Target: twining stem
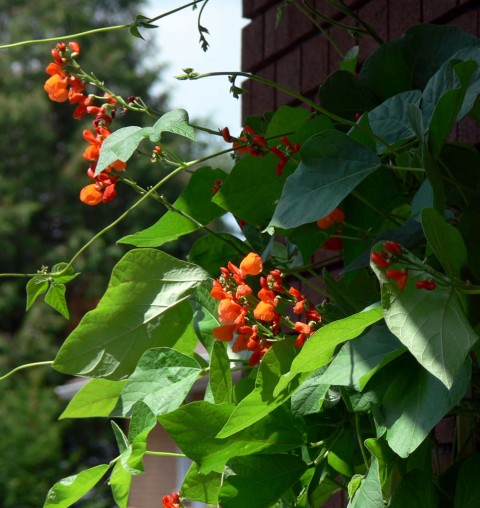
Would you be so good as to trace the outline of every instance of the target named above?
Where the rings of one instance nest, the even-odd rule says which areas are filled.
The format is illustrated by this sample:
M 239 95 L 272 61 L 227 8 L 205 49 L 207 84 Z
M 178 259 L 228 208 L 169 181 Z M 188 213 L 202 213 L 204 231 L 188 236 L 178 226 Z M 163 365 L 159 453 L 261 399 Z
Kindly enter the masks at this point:
M 256 81 L 265 85 L 276 89 L 290 96 L 311 107 L 316 111 L 326 116 L 332 120 L 340 124 L 349 126 L 366 132 L 390 151 L 395 154 L 397 153 L 390 144 L 372 131 L 353 121 L 346 119 L 335 114 L 324 108 L 319 104 L 292 89 L 261 76 L 245 72 L 236 71 L 228 72 L 219 71 L 200 74 L 195 72 L 191 72 L 177 77 L 177 79 L 183 80 L 187 79 L 194 80 L 210 77 L 226 76 L 243 77 Z
M 369 469 L 370 465 L 367 457 L 365 448 L 361 434 L 359 413 L 355 413 L 355 425 L 357 438 L 359 445 L 360 450 L 367 470 Z
M 52 361 L 44 361 L 40 362 L 35 362 L 21 365 L 13 369 L 6 374 L 0 377 L 0 381 L 7 379 L 9 377 L 15 373 L 21 370 L 32 368 L 40 366 L 51 365 L 55 362 Z
M 59 41 L 63 41 L 68 38 L 69 39 L 77 38 L 87 36 L 98 33 L 128 28 L 129 28 L 136 23 L 131 24 L 127 24 L 104 27 L 94 29 L 82 32 L 54 37 L 39 39 L 28 40 L 4 45 L 0 45 L 0 49 L 4 49 L 16 47 L 33 44 Z M 179 11 L 202 2 L 206 0 L 194 0 L 194 1 L 152 18 L 143 20 L 143 22 L 149 24 L 169 15 L 173 14 Z

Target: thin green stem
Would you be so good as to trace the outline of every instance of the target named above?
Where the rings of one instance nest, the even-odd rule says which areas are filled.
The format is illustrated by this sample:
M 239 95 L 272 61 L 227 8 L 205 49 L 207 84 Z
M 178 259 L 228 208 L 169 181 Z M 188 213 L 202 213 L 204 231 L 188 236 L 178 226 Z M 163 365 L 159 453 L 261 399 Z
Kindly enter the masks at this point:
M 401 166 L 397 166 L 392 164 L 389 164 L 385 165 L 381 165 L 382 168 L 398 170 L 398 171 L 417 172 L 421 173 L 425 173 L 425 169 L 423 168 L 407 167 Z
M 121 25 L 116 25 L 107 27 L 103 27 L 73 34 L 69 34 L 60 36 L 41 39 L 36 39 L 17 42 L 0 46 L 0 49 L 4 49 L 39 43 L 47 43 L 59 41 L 63 41 L 68 38 L 69 39 L 78 38 L 104 32 L 128 28 L 132 27 L 132 24 L 125 24 Z M 173 14 L 188 7 L 189 7 L 206 0 L 194 0 L 194 1 L 150 19 L 143 21 L 147 23 L 151 23 L 169 15 Z
M 160 457 L 169 457 L 184 458 L 188 457 L 186 455 L 182 453 L 166 452 L 160 452 L 156 451 L 146 450 L 144 455 L 148 455 Z
M 364 462 L 367 469 L 368 470 L 370 466 L 369 463 L 365 448 L 361 434 L 359 413 L 355 413 L 355 426 L 357 438 L 362 456 Z
M 346 119 L 335 114 L 322 107 L 321 105 L 311 100 L 299 93 L 285 86 L 263 77 L 249 73 L 237 71 L 229 72 L 218 71 L 200 74 L 193 72 L 176 78 L 182 80 L 186 79 L 193 80 L 201 79 L 209 77 L 228 76 L 239 76 L 256 81 L 260 83 L 274 88 L 290 96 L 311 107 L 315 110 L 340 124 L 349 126 L 353 128 L 358 129 L 367 133 L 380 143 L 386 147 L 391 153 L 396 154 L 396 152 L 388 142 L 378 135 L 353 121 Z
M 303 14 L 311 21 L 327 40 L 329 44 L 333 47 L 343 61 L 345 56 L 344 54 L 334 40 L 321 24 L 316 21 L 314 14 L 313 16 L 305 3 L 305 7 L 301 4 L 295 4 L 298 10 Z M 330 24 L 335 24 L 334 20 L 325 16 L 321 14 L 317 13 L 317 15 L 328 22 L 334 22 Z
M 6 374 L 0 377 L 0 381 L 7 379 L 9 377 L 15 373 L 21 370 L 48 365 L 52 365 L 54 361 L 43 361 L 41 362 L 36 362 L 25 364 L 24 364 L 13 369 Z
M 166 176 L 151 188 L 137 201 L 115 220 L 92 237 L 88 242 L 81 247 L 71 259 L 66 266 L 60 273 L 61 274 L 65 273 L 73 264 L 78 258 L 84 252 L 99 238 L 112 229 L 123 220 L 134 210 L 138 207 L 154 193 L 159 188 L 174 176 L 187 168 L 186 164 L 176 169 Z

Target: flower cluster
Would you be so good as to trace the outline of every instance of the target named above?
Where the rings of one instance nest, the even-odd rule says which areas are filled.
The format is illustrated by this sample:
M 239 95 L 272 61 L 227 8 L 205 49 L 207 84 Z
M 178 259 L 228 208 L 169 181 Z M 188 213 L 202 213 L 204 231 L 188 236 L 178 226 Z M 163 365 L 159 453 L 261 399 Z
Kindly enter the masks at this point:
M 299 152 L 301 147 L 298 143 L 292 144 L 285 135 L 280 138 L 281 144 L 276 146 L 269 146 L 264 136 L 256 133 L 252 127 L 247 125 L 243 128 L 242 132 L 238 138 L 232 138 L 227 127 L 223 128 L 220 133 L 225 141 L 229 143 L 233 143 L 233 147 L 236 153 L 243 154 L 247 153 L 255 157 L 263 157 L 270 152 L 274 154 L 279 160 L 276 167 L 276 173 L 280 176 L 291 155 L 291 154 Z
M 116 99 L 106 92 L 103 97 L 104 103 L 101 107 L 94 105 L 95 96 L 84 93 L 87 83 L 78 77 L 75 59 L 80 55 L 81 50 L 78 42 L 69 42 L 68 45 L 60 42 L 51 52 L 54 61 L 48 64 L 46 71 L 50 76 L 45 83 L 44 88 L 50 99 L 56 102 L 64 102 L 68 100 L 70 104 L 77 104 L 73 114 L 74 119 L 81 119 L 87 114 L 94 116 L 93 125 L 93 132 L 89 130 L 83 130 L 83 138 L 89 143 L 83 154 L 83 158 L 87 160 L 90 164 L 87 175 L 93 182 L 82 189 L 80 193 L 80 199 L 84 204 L 93 205 L 110 201 L 117 195 L 116 186 L 118 178 L 111 174 L 112 170 L 123 171 L 127 165 L 123 162 L 116 161 L 95 177 L 95 167 L 98 161 L 100 153 L 100 148 L 105 138 L 111 134 L 109 127 L 114 117 L 118 104 Z
M 408 277 L 408 268 L 406 267 L 400 270 L 394 269 L 389 266 L 393 263 L 400 261 L 403 251 L 402 247 L 397 242 L 391 241 L 387 241 L 383 243 L 383 248 L 379 252 L 373 251 L 370 257 L 371 261 L 380 269 L 385 269 L 385 275 L 387 279 L 394 280 L 399 290 L 403 291 L 407 283 Z M 436 282 L 432 279 L 417 280 L 415 284 L 417 289 L 434 290 L 436 287 Z
M 261 257 L 252 251 L 243 259 L 238 267 L 230 262 L 220 269 L 221 275 L 213 284 L 211 296 L 219 301 L 218 310 L 218 319 L 221 324 L 212 331 L 217 340 L 228 342 L 234 340 L 232 347 L 233 352 L 251 351 L 250 365 L 256 365 L 273 343 L 292 333 L 297 333 L 296 346 L 301 347 L 309 336 L 313 334 L 321 321 L 321 316 L 298 289 L 291 287 L 287 290 L 284 286 L 284 277 L 279 269 L 271 270 L 266 277 L 261 276 L 263 265 Z M 257 284 L 260 288 L 255 295 L 252 286 L 255 281 L 247 282 L 247 277 L 260 276 Z M 288 305 L 298 321 L 294 321 L 285 314 Z M 306 321 L 299 321 L 302 315 Z
M 162 501 L 162 508 L 182 508 L 182 505 L 180 500 L 179 495 L 177 492 L 173 492 L 171 496 L 167 495 L 163 496 Z

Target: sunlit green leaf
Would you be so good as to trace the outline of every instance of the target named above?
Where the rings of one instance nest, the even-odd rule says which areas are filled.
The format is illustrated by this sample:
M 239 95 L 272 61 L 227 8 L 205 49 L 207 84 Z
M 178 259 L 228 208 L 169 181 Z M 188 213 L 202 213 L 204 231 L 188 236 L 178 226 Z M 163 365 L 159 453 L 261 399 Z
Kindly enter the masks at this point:
M 152 249 L 134 249 L 126 254 L 114 269 L 108 288 L 97 307 L 85 315 L 78 326 L 69 336 L 58 353 L 53 367 L 64 373 L 119 379 L 133 372 L 140 357 L 147 349 L 160 346 L 172 346 L 182 335 L 189 322 L 185 313 L 187 308 L 180 304 L 188 298 L 199 284 L 209 276 L 204 271 L 196 266 L 176 259 L 163 252 Z
M 81 498 L 97 484 L 109 469 L 109 465 L 103 464 L 83 471 L 75 475 L 67 477 L 59 481 L 49 490 L 44 506 L 44 508 L 67 508 L 72 505 Z

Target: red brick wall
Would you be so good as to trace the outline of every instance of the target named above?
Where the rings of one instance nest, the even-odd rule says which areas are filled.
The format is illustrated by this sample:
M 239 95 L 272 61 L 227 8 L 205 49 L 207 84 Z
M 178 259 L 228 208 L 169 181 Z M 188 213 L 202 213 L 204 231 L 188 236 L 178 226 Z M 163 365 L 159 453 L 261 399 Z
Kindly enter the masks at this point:
M 275 27 L 277 8 L 284 3 L 280 0 L 243 0 L 243 15 L 252 21 L 242 30 L 242 70 L 260 75 L 297 90 L 308 97 L 314 97 L 319 85 L 329 73 L 337 69 L 339 57 L 310 21 L 294 7 L 288 7 L 277 29 Z M 480 0 L 348 0 L 347 4 L 366 21 L 386 40 L 397 38 L 410 26 L 420 23 L 437 23 L 454 25 L 472 34 L 479 35 Z M 247 81 L 244 86 L 250 93 L 242 95 L 242 114 L 244 119 L 249 115 L 259 115 L 291 101 L 290 97 L 256 82 Z M 329 32 L 344 52 L 356 43 L 345 31 L 330 27 Z M 311 0 L 319 10 L 339 20 L 347 21 L 323 0 Z M 364 59 L 377 47 L 372 38 L 364 38 L 360 43 L 360 59 Z

